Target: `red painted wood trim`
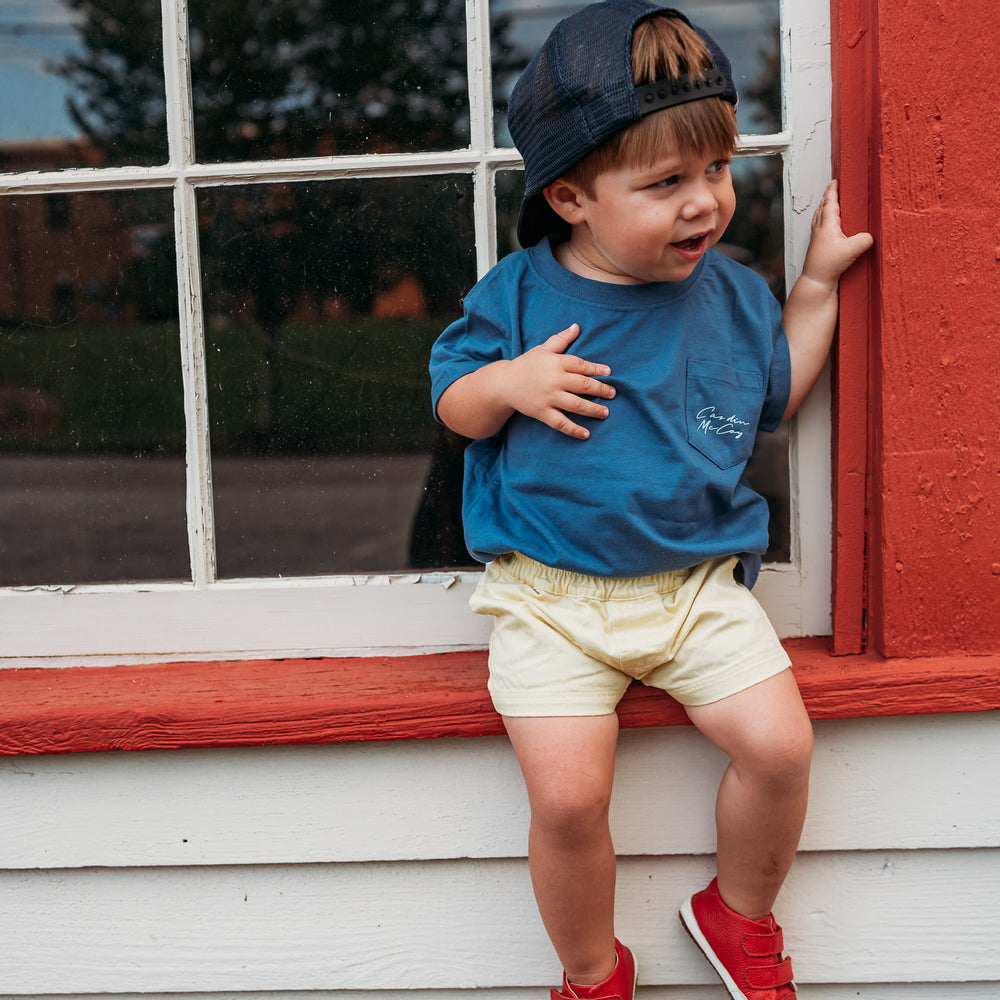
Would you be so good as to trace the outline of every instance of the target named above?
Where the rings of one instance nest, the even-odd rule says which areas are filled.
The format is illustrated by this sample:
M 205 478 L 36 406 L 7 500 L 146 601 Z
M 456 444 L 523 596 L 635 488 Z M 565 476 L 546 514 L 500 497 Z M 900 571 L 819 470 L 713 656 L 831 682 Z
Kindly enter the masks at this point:
M 832 599 L 833 626 L 832 649 L 837 654 L 859 654 L 865 649 L 866 571 L 866 506 L 872 498 L 866 496 L 868 477 L 869 354 L 875 298 L 872 293 L 875 259 L 871 252 L 854 265 L 841 279 L 839 333 L 833 356 L 833 486 L 834 528 Z M 843 225 L 846 232 L 869 231 L 877 236 L 877 177 L 874 154 L 876 114 L 873 95 L 877 94 L 877 5 L 867 0 L 831 0 L 833 82 L 833 143 L 834 173 L 839 179 Z
M 0 755 L 274 745 L 493 735 L 504 732 L 486 691 L 486 653 L 462 652 L 425 656 L 162 664 L 121 667 L 0 670 Z M 1000 656 L 885 661 L 877 656 L 832 657 L 826 638 L 786 641 L 809 713 L 816 719 L 975 711 L 1000 708 Z M 661 693 L 633 685 L 618 709 L 623 726 L 631 728 L 686 724 L 681 706 Z

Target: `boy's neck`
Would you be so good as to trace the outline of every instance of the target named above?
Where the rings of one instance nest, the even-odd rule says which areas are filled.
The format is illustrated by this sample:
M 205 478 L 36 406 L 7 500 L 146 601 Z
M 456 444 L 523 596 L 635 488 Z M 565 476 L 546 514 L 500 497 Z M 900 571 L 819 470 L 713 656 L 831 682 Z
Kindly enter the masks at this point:
M 606 270 L 590 260 L 582 240 L 574 240 L 575 228 L 574 232 L 566 239 L 552 245 L 552 251 L 556 262 L 569 271 L 582 277 L 611 284 L 628 285 L 644 284 L 644 282 L 632 276 Z

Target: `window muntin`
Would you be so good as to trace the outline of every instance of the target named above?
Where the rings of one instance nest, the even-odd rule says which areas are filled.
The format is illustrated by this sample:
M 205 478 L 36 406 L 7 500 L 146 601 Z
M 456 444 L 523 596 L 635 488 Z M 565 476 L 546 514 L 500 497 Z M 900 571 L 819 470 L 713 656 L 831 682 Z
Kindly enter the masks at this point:
M 178 249 L 178 315 L 184 395 L 187 530 L 191 569 L 176 580 L 193 580 L 194 592 L 183 600 L 185 622 L 193 622 L 180 641 L 168 613 L 159 632 L 148 626 L 141 636 L 79 644 L 79 621 L 87 620 L 92 588 L 77 587 L 63 611 L 69 637 L 62 649 L 88 655 L 209 655 L 229 649 L 247 650 L 255 607 L 283 608 L 282 581 L 274 577 L 228 585 L 225 546 L 233 525 L 217 512 L 213 492 L 214 405 L 209 402 L 213 323 L 207 308 L 213 263 L 202 255 L 206 227 L 200 215 L 215 189 L 244 185 L 335 182 L 389 176 L 471 178 L 476 270 L 482 274 L 505 248 L 504 199 L 516 201 L 516 195 L 505 191 L 518 159 L 510 148 L 491 144 L 493 111 L 503 106 L 503 81 L 510 68 L 496 53 L 514 31 L 497 20 L 491 59 L 486 2 L 468 3 L 469 146 L 422 147 L 406 153 L 389 144 L 370 154 L 329 155 L 330 150 L 273 146 L 263 160 L 196 160 L 195 98 L 183 71 L 188 29 L 179 0 L 163 0 L 165 86 L 171 152 L 168 164 L 126 169 L 105 164 L 99 172 L 61 169 L 68 165 L 91 164 L 92 151 L 62 142 L 63 152 L 49 160 L 60 176 L 29 173 L 39 165 L 19 158 L 9 180 L 0 177 L 0 200 L 27 193 L 78 193 L 96 186 L 111 189 L 159 188 L 174 195 L 172 238 Z M 286 627 L 249 641 L 249 648 L 270 651 L 305 648 L 317 652 L 351 649 L 479 644 L 484 634 L 463 606 L 468 577 L 437 576 L 299 577 L 294 604 L 285 608 Z M 829 149 L 815 123 L 829 115 L 828 48 L 817 42 L 816 26 L 829 16 L 819 0 L 806 0 L 805 5 L 784 6 L 781 45 L 785 124 L 782 131 L 764 134 L 744 124 L 744 151 L 783 165 L 783 208 L 786 275 L 792 276 L 807 243 L 810 199 L 818 196 L 829 173 Z M 789 434 L 796 502 L 789 511 L 790 561 L 773 564 L 757 589 L 783 634 L 822 633 L 828 620 L 829 481 L 827 388 L 822 384 Z M 748 75 L 724 32 L 733 5 L 705 1 L 693 15 L 728 45 L 739 77 Z M 339 607 L 352 626 L 335 613 L 327 632 L 314 633 L 290 607 Z M 9 656 L 30 658 L 54 647 L 28 635 L 28 617 L 22 641 L 11 643 Z M 13 143 L 0 110 L 0 153 L 9 172 Z M 0 599 L 17 594 L 19 608 L 28 600 L 24 591 L 0 591 Z M 63 290 L 55 298 L 67 312 L 73 303 Z M 389 580 L 407 580 L 407 587 L 379 587 Z M 491 98 L 491 69 L 498 81 L 495 103 Z M 713 8 L 724 14 L 719 27 L 712 22 Z M 161 593 L 157 584 L 143 584 L 146 593 Z M 128 586 L 113 591 L 127 603 Z M 738 9 L 763 8 L 757 3 L 740 3 Z M 230 609 L 220 616 L 216 601 Z M 228 481 L 220 463 L 220 483 Z M 497 207 L 494 189 L 503 194 Z

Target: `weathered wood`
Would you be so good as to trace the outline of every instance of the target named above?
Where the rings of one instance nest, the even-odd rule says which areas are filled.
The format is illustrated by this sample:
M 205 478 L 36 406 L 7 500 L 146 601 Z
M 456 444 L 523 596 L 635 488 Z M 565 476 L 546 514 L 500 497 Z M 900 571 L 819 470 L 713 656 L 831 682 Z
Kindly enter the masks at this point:
M 528 810 L 519 770 L 506 738 L 489 738 L 169 752 L 164 751 L 0 758 L 0 797 L 5 834 L 0 840 L 0 869 L 393 861 L 524 856 Z M 801 846 L 808 851 L 866 850 L 1000 846 L 1000 796 L 989 794 L 1000 771 L 1000 713 L 817 722 L 810 809 Z M 613 807 L 614 842 L 620 855 L 701 854 L 714 850 L 713 799 L 726 760 L 690 726 L 626 731 L 621 735 Z
M 524 861 L 466 861 L 407 864 L 297 865 L 0 872 L 0 930 L 5 956 L 0 968 L 0 994 L 274 990 L 447 989 L 550 985 L 559 969 L 539 923 Z M 1000 852 L 950 851 L 806 854 L 799 858 L 776 909 L 801 983 L 936 981 L 942 983 L 1000 980 L 1000 947 L 996 887 Z M 679 926 L 676 905 L 710 876 L 711 858 L 623 858 L 619 881 L 619 934 L 636 949 L 647 985 L 709 985 L 713 974 Z M 942 919 L 942 899 L 962 902 Z
M 858 375 L 869 371 L 869 350 L 877 324 L 878 297 L 873 295 L 875 259 L 869 252 L 841 277 L 837 336 L 832 357 L 833 396 L 832 451 L 834 506 L 832 616 L 833 646 L 839 654 L 860 653 L 865 647 L 866 522 L 869 506 L 867 483 L 870 414 L 869 379 Z M 844 232 L 876 231 L 873 216 L 878 211 L 877 186 L 871 181 L 878 168 L 871 155 L 878 118 L 873 112 L 873 80 L 877 79 L 877 7 L 866 0 L 832 0 L 832 65 L 835 89 L 840 99 L 833 102 L 833 154 L 840 185 L 839 192 Z
M 23 754 L 313 743 L 493 735 L 504 731 L 487 695 L 485 654 L 477 651 L 415 656 L 147 664 L 129 667 L 0 670 L 0 754 Z M 1000 656 L 936 658 L 921 660 L 884 660 L 875 656 L 832 657 L 826 639 L 802 639 L 787 643 L 807 706 L 815 719 L 987 710 L 1000 707 Z M 686 724 L 682 708 L 659 692 L 633 685 L 618 710 L 625 728 Z
M 537 987 L 524 988 L 404 990 L 322 990 L 294 993 L 286 991 L 268 992 L 159 993 L 155 994 L 119 993 L 112 1000 L 540 1000 L 546 993 Z M 942 988 L 939 984 L 905 983 L 877 984 L 852 983 L 839 985 L 808 984 L 808 1000 L 942 1000 Z M 639 1000 L 721 1000 L 720 987 L 715 985 L 674 987 L 640 984 Z M 997 983 L 948 983 L 946 1000 L 996 1000 L 998 989 Z M 110 1000 L 106 995 L 72 993 L 62 996 L 59 1000 Z M 23 996 L 16 996 L 0 995 L 0 1000 L 28 1000 Z

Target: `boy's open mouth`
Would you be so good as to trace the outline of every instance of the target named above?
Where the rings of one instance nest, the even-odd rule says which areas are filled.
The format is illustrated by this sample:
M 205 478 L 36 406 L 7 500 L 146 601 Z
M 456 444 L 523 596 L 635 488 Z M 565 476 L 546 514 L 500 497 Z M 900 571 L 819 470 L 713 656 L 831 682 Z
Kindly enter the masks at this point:
M 705 238 L 703 234 L 685 240 L 676 242 L 671 245 L 678 249 L 689 252 L 698 250 Z

